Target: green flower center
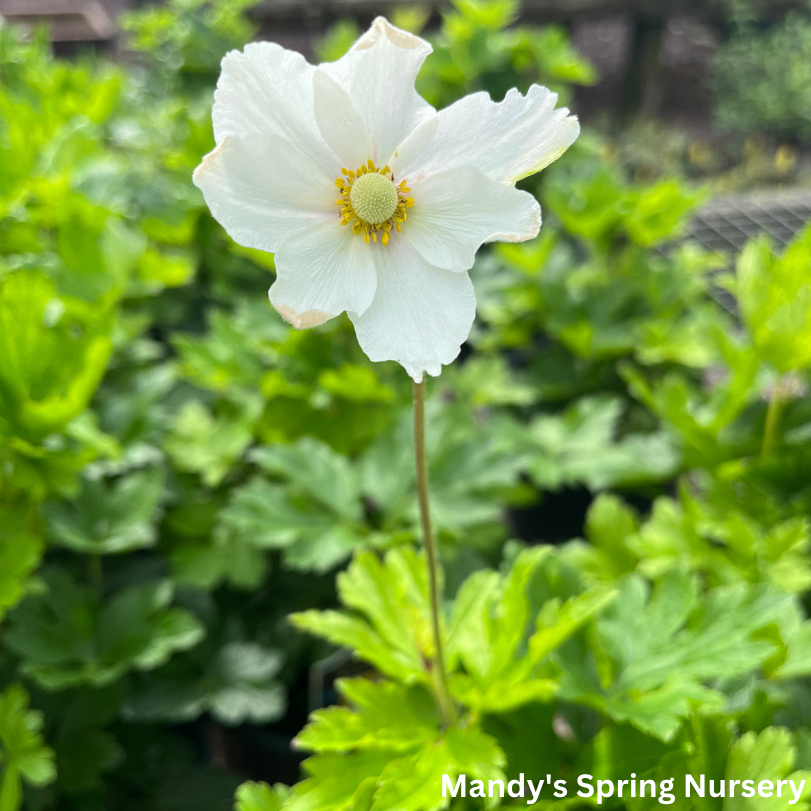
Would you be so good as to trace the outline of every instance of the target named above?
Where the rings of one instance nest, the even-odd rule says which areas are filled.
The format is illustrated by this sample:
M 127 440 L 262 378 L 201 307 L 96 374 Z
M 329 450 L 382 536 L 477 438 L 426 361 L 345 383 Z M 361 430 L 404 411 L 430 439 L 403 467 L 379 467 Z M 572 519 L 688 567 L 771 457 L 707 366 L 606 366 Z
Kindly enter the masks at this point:
M 407 196 L 410 190 L 405 179 L 395 185 L 393 173 L 387 165 L 379 169 L 371 159 L 354 171 L 341 167 L 342 176 L 336 177 L 334 184 L 340 191 L 340 198 L 334 201 L 340 208 L 340 226 L 351 225 L 353 233 L 362 237 L 367 244 L 378 241 L 378 235 L 383 246 L 387 245 L 393 231 L 400 232 L 407 218 L 406 209 L 414 206 L 414 198 Z
M 371 172 L 357 178 L 353 184 L 349 195 L 351 204 L 357 217 L 364 221 L 373 225 L 378 225 L 385 222 L 394 215 L 400 201 L 397 188 L 390 178 L 376 172 Z

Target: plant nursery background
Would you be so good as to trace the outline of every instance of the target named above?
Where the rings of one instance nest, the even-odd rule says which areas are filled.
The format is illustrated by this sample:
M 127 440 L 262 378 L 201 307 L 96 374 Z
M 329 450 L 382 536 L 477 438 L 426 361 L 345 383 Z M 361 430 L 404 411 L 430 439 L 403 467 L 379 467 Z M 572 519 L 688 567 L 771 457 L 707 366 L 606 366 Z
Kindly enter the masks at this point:
M 667 777 L 688 774 L 779 779 L 811 770 L 811 533 L 811 159 L 811 8 L 796 4 L 712 4 L 712 17 L 672 2 L 667 20 L 616 7 L 607 21 L 569 19 L 560 1 L 556 23 L 514 0 L 459 0 L 435 6 L 348 7 L 314 22 L 304 7 L 278 24 L 252 0 L 174 0 L 122 14 L 114 43 L 70 46 L 11 14 L 0 25 L 0 811 L 219 811 L 236 806 L 242 811 L 428 811 L 448 807 L 435 780 L 444 771 L 491 777 Z M 221 57 L 259 36 L 303 49 L 312 61 L 339 58 L 378 11 L 433 42 L 417 88 L 437 109 L 482 88 L 496 99 L 536 82 L 553 88 L 584 124 L 582 137 L 554 166 L 520 185 L 541 201 L 545 222 L 537 241 L 485 247 L 473 269 L 478 319 L 459 360 L 428 383 L 428 444 L 432 503 L 443 563 L 451 686 L 462 716 L 457 729 L 443 730 L 424 680 L 430 645 L 413 464 L 410 381 L 397 363 L 370 364 L 345 316 L 303 333 L 286 326 L 267 303 L 274 257 L 235 245 L 210 216 L 190 174 L 212 145 L 211 105 Z M 677 798 L 675 809 L 767 811 L 785 807 L 773 798 Z M 615 799 L 603 804 L 647 811 L 654 799 Z M 456 798 L 452 809 L 483 809 L 482 800 Z M 559 806 L 585 807 L 593 802 L 571 796 Z

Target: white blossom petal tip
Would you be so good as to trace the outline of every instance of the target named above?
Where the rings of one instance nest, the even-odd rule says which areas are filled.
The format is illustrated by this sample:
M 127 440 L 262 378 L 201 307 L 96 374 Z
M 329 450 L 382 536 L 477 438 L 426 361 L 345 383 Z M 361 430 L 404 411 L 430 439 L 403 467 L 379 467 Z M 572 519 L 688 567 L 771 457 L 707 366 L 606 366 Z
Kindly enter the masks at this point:
M 303 313 L 297 313 L 290 307 L 283 305 L 273 306 L 282 318 L 296 329 L 300 330 L 307 329 L 322 325 L 333 318 L 335 315 L 318 310 L 309 310 Z
M 340 60 L 320 65 L 317 71 L 325 73 L 345 91 L 347 99 L 341 103 L 344 109 L 344 146 L 337 140 L 340 136 L 331 132 L 336 119 L 335 100 L 329 101 L 326 93 L 316 100 L 314 114 L 322 135 L 346 164 L 354 158 L 353 147 L 358 139 L 368 143 L 370 151 L 366 156 L 380 165 L 389 164 L 398 146 L 403 143 L 414 130 L 436 116 L 436 111 L 415 90 L 415 80 L 425 59 L 432 50 L 430 43 L 393 26 L 382 17 L 378 17 L 369 29 Z
M 362 50 L 370 48 L 384 35 L 395 47 L 411 50 L 419 49 L 431 54 L 433 48 L 426 40 L 393 25 L 384 16 L 378 16 L 373 21 L 368 31 L 360 37 L 353 46 L 353 50 Z

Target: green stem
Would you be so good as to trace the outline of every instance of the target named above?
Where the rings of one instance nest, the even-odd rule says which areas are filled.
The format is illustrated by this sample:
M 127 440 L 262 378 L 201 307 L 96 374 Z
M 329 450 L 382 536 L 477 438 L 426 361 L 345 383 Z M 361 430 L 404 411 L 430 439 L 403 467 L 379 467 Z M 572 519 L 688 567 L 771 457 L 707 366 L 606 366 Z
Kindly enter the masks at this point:
M 776 441 L 783 405 L 782 394 L 783 378 L 778 378 L 775 383 L 768 405 L 764 429 L 762 448 L 762 456 L 765 457 L 769 455 L 773 449 Z
M 440 566 L 436 543 L 432 528 L 430 512 L 427 465 L 425 447 L 425 382 L 415 383 L 413 388 L 415 453 L 417 488 L 421 524 L 428 569 L 430 607 L 434 640 L 434 654 L 433 667 L 439 707 L 446 726 L 455 723 L 457 719 L 456 710 L 449 692 L 441 631 L 439 582 Z

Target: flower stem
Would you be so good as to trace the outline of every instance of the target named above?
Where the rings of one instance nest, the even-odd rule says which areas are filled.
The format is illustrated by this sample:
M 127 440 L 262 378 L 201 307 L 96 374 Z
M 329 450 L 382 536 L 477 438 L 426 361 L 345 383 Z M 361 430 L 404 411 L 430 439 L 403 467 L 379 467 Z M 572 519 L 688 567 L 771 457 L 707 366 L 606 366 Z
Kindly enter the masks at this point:
M 440 563 L 431 523 L 427 466 L 425 447 L 425 380 L 419 383 L 415 383 L 413 389 L 416 475 L 420 517 L 428 569 L 430 607 L 434 642 L 434 653 L 433 668 L 439 707 L 446 726 L 456 722 L 456 710 L 449 692 L 444 657 L 440 620 L 440 600 L 439 587 Z
M 769 401 L 766 416 L 762 446 L 762 456 L 765 457 L 769 455 L 773 449 L 777 436 L 783 405 L 782 396 L 783 378 L 778 378 L 775 382 Z

